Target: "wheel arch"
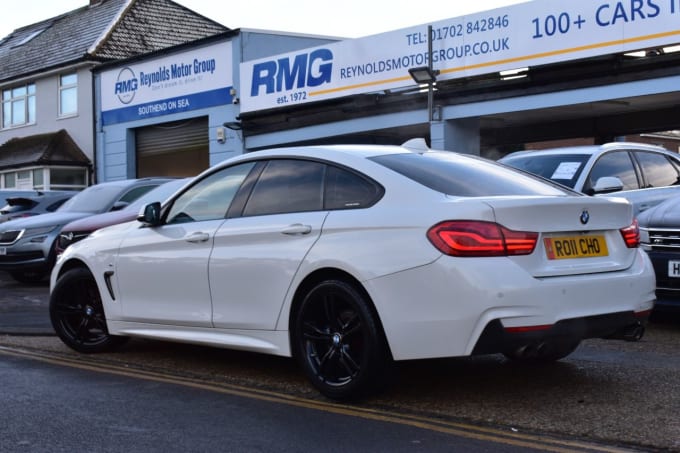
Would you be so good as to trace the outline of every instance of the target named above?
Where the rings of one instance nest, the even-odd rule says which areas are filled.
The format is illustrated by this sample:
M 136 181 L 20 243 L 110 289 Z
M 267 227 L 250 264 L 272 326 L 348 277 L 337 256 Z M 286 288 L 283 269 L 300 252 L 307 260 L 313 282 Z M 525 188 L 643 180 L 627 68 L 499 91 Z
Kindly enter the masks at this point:
M 67 272 L 73 269 L 78 268 L 83 268 L 88 270 L 92 275 L 91 271 L 85 262 L 79 259 L 74 258 L 67 261 L 60 267 L 58 272 L 57 279 Z
M 329 280 L 339 280 L 351 285 L 364 296 L 369 305 L 369 308 L 376 320 L 382 337 L 391 359 L 392 354 L 389 342 L 386 336 L 382 321 L 372 298 L 362 283 L 348 272 L 335 268 L 323 268 L 318 269 L 306 276 L 298 286 L 292 299 L 287 321 L 289 346 L 291 351 L 294 352 L 293 341 L 294 330 L 293 325 L 297 311 L 305 296 L 314 286 L 321 282 Z

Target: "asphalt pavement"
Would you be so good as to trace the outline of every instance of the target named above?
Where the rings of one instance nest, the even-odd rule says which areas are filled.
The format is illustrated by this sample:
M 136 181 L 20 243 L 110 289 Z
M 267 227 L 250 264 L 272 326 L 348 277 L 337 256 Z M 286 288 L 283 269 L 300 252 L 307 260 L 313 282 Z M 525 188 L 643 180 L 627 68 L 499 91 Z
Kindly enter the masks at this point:
M 49 317 L 49 282 L 46 280 L 38 284 L 28 285 L 16 282 L 7 273 L 0 271 L 0 335 L 55 335 Z

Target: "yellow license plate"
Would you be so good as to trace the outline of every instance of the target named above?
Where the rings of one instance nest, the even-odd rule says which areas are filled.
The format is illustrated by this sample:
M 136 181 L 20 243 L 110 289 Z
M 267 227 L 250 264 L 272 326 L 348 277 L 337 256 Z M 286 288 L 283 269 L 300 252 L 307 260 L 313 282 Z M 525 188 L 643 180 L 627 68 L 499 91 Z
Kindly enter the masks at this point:
M 608 250 L 605 237 L 602 235 L 585 235 L 581 236 L 574 236 L 560 237 L 544 238 L 544 243 L 548 259 L 552 260 L 559 259 L 567 259 L 597 257 L 608 256 Z

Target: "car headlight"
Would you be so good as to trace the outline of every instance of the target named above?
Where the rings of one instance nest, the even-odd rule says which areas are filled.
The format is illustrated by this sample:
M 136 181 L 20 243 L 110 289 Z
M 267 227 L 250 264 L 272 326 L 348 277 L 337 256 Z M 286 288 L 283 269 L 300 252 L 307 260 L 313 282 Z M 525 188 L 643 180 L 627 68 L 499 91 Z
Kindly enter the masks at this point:
M 23 231 L 22 238 L 30 238 L 30 242 L 40 243 L 45 241 L 46 235 L 54 230 L 59 227 L 54 225 L 46 227 L 26 229 Z
M 91 234 L 88 232 L 68 232 L 64 233 L 61 233 L 58 238 L 58 246 L 61 250 L 65 250 L 68 246 L 85 238 Z

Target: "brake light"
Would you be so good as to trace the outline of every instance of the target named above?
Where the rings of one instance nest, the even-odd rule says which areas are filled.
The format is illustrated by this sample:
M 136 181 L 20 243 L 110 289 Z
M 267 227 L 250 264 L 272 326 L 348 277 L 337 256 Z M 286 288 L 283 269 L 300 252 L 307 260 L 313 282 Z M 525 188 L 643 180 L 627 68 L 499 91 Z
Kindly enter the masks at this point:
M 639 247 L 640 241 L 640 233 L 637 219 L 634 219 L 632 224 L 630 226 L 620 229 L 621 234 L 625 243 L 628 248 L 635 248 Z
M 538 238 L 538 233 L 513 231 L 493 222 L 477 221 L 445 221 L 434 226 L 427 232 L 427 237 L 436 248 L 447 255 L 462 257 L 479 257 L 525 255 L 531 254 L 535 248 Z

